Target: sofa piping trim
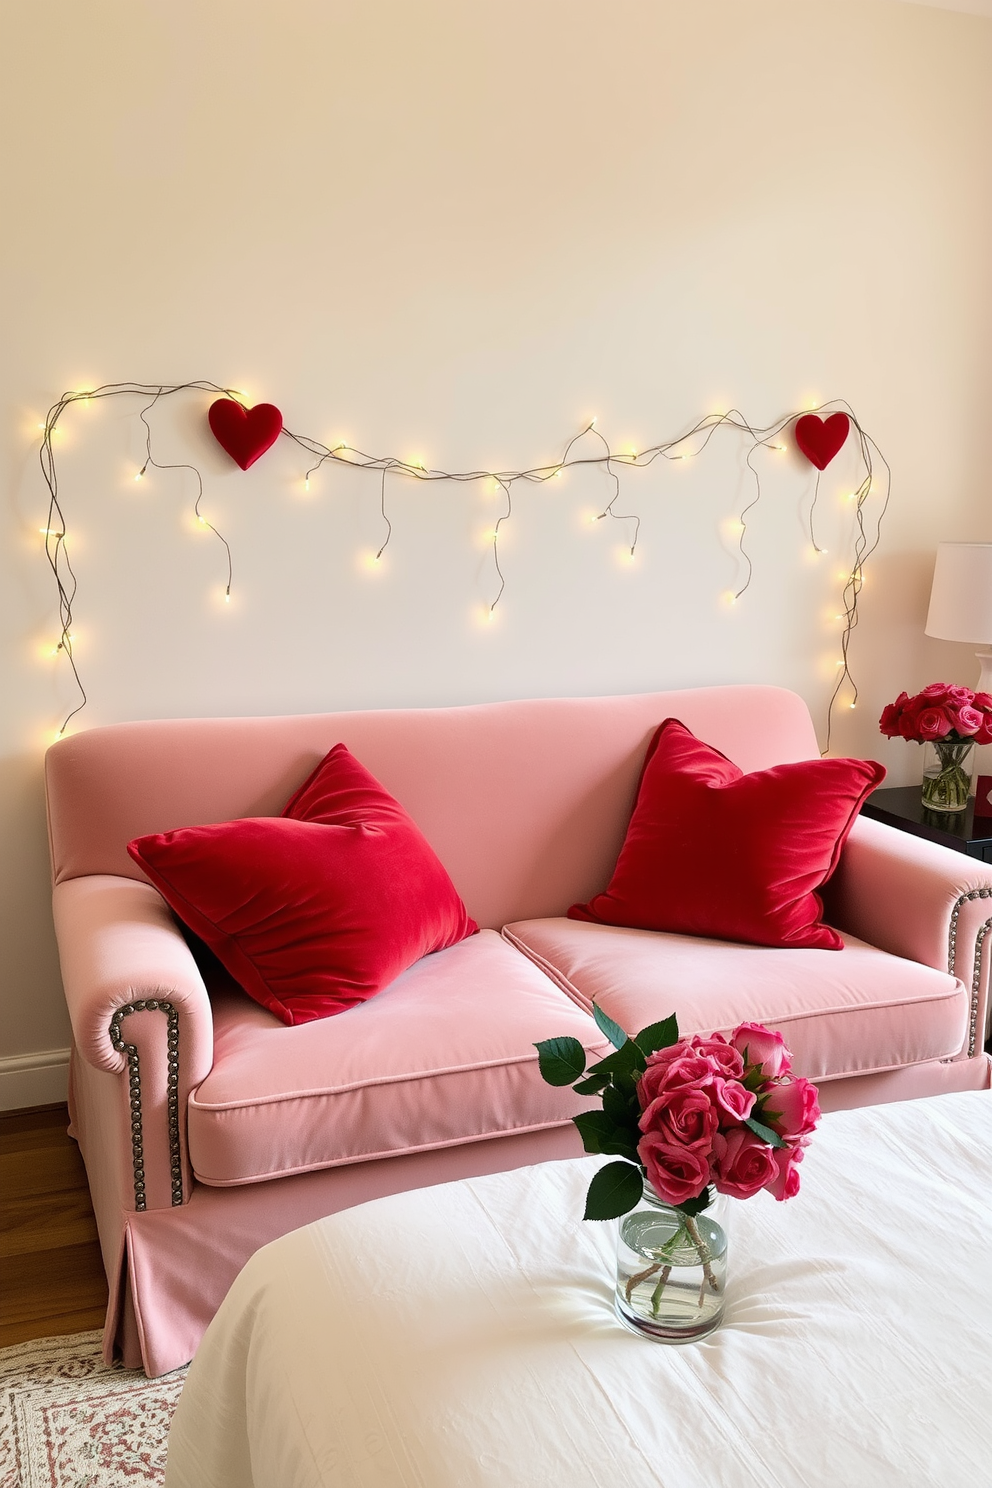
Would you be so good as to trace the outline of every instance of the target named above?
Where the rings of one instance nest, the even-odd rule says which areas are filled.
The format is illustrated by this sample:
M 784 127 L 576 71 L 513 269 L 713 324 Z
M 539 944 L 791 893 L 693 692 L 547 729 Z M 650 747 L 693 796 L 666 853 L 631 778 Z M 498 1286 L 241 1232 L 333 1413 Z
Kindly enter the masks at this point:
M 147 1206 L 143 1149 L 143 1124 L 141 1104 L 141 1086 L 139 1054 L 136 1045 L 125 1042 L 122 1036 L 121 1023 L 123 1018 L 140 1011 L 161 1011 L 167 1015 L 167 1110 L 172 1199 L 172 1206 L 183 1205 L 182 1161 L 180 1143 L 178 1086 L 179 1082 L 179 1014 L 173 1003 L 163 1000 L 137 1000 L 114 1011 L 109 1030 L 111 1043 L 116 1050 L 127 1055 L 128 1072 L 134 1201 L 136 1211 L 144 1211 Z
M 971 1000 L 969 1018 L 968 1056 L 973 1057 L 976 1051 L 977 1027 L 982 955 L 985 938 L 992 926 L 992 919 L 988 919 L 978 930 L 971 988 Z M 955 975 L 956 947 L 958 920 L 962 906 L 969 901 L 992 898 L 992 888 L 984 887 L 963 893 L 956 901 L 951 911 L 948 947 L 948 969 L 951 975 Z

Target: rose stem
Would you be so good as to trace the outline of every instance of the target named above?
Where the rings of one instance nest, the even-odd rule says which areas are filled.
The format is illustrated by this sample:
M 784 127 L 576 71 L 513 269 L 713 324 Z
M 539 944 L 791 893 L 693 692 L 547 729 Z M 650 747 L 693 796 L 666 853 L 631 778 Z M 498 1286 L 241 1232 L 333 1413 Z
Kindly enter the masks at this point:
M 714 1292 L 719 1292 L 719 1284 L 713 1272 L 708 1259 L 706 1250 L 693 1216 L 685 1216 L 685 1225 L 696 1247 L 702 1266 L 705 1278 Z
M 652 1294 L 651 1303 L 653 1316 L 657 1318 L 660 1307 L 662 1293 L 672 1270 L 671 1264 L 668 1264 L 663 1267 L 662 1273 L 656 1286 Z
M 625 1294 L 627 1302 L 631 1302 L 632 1293 L 636 1286 L 647 1280 L 660 1269 L 660 1263 L 656 1263 L 637 1274 L 629 1277 L 625 1285 Z

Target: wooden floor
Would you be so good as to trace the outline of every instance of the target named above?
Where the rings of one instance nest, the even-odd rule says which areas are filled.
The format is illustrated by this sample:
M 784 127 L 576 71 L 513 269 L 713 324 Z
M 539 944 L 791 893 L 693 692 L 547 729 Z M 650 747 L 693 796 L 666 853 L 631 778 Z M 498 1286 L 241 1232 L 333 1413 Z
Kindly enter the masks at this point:
M 0 1348 L 34 1338 L 102 1328 L 107 1302 L 107 1289 L 83 1164 L 75 1142 L 67 1134 L 68 1113 L 65 1104 L 0 1114 Z

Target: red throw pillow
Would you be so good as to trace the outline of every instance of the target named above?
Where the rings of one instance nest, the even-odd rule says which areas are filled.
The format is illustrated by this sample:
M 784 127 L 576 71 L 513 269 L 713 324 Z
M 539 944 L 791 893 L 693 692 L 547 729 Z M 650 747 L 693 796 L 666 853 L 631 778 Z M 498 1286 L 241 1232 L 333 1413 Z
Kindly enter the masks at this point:
M 816 891 L 834 871 L 845 840 L 865 798 L 885 777 L 884 767 L 869 760 L 819 759 L 784 764 L 746 774 L 714 748 L 698 739 L 677 719 L 667 719 L 659 726 L 650 743 L 628 832 L 608 889 L 585 904 L 570 907 L 569 918 L 615 925 L 710 937 L 774 947 L 843 948 L 841 936 L 821 921 L 822 903 Z
M 128 843 L 128 850 L 182 922 L 204 941 L 248 995 L 290 1026 L 329 1016 L 367 1000 L 423 955 L 450 946 L 477 931 L 442 864 L 408 814 L 341 743 L 333 748 L 289 802 L 280 818 L 249 818 L 146 836 Z

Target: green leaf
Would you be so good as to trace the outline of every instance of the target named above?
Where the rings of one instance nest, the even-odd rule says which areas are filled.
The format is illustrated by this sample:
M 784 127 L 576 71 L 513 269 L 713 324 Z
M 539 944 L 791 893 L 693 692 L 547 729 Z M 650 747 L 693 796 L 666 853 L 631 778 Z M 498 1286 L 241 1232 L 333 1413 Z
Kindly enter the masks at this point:
M 606 1165 L 595 1174 L 589 1186 L 583 1218 L 589 1220 L 610 1220 L 628 1212 L 638 1203 L 643 1191 L 642 1171 L 631 1163 L 618 1161 Z
M 673 1207 L 687 1216 L 692 1217 L 702 1212 L 713 1202 L 714 1192 L 711 1187 L 707 1187 L 697 1198 L 687 1200 Z
M 635 1041 L 645 1056 L 677 1043 L 679 1036 L 677 1018 L 675 1013 L 668 1018 L 650 1025 L 637 1035 Z
M 578 1114 L 573 1120 L 582 1138 L 586 1152 L 622 1156 L 633 1162 L 637 1160 L 637 1142 L 627 1127 L 616 1125 L 603 1111 L 591 1111 Z
M 617 1076 L 631 1076 L 644 1070 L 646 1065 L 644 1056 L 636 1043 L 629 1039 L 620 1048 L 590 1067 L 589 1076 L 606 1073 L 618 1083 Z
M 638 1132 L 635 1141 L 640 1139 L 640 1133 L 637 1123 L 640 1114 L 639 1105 L 633 1095 L 633 1090 L 628 1091 L 611 1084 L 603 1090 L 603 1110 L 615 1124 L 629 1128 L 633 1132 Z
M 540 1073 L 546 1082 L 554 1086 L 567 1086 L 582 1076 L 585 1070 L 586 1055 L 582 1045 L 577 1038 L 566 1036 L 541 1041 L 534 1045 L 538 1049 Z
M 581 1095 L 596 1094 L 603 1090 L 610 1083 L 610 1076 L 608 1072 L 601 1074 L 591 1074 L 574 1086 L 575 1092 Z
M 624 1030 L 601 1009 L 597 1003 L 593 1002 L 592 1007 L 593 1016 L 600 1030 L 618 1051 L 627 1040 L 628 1036 Z
M 746 1117 L 743 1124 L 763 1141 L 774 1148 L 782 1148 L 787 1145 L 774 1130 L 752 1117 Z

